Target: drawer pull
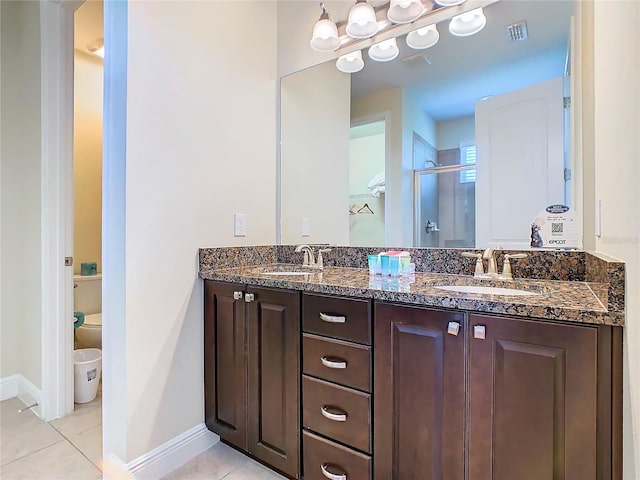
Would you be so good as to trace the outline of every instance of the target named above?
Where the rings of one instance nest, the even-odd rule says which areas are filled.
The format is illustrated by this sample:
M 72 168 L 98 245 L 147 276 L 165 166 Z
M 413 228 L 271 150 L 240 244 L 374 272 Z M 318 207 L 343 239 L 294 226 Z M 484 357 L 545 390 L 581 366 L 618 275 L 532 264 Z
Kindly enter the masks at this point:
M 328 419 L 333 421 L 342 422 L 346 422 L 347 418 L 347 414 L 346 412 L 342 413 L 333 413 L 329 411 L 327 406 L 323 406 L 322 408 L 321 406 L 321 414 Z
M 329 465 L 327 464 L 322 464 L 321 467 L 322 474 L 327 478 L 331 480 L 347 480 L 347 475 L 345 474 L 335 474 L 329 471 L 328 469 Z
M 340 316 L 330 315 L 320 312 L 319 315 L 321 320 L 331 323 L 345 323 L 346 321 L 346 317 L 344 316 Z
M 325 356 L 321 356 L 321 361 L 323 365 L 329 368 L 336 369 L 346 369 L 347 367 L 347 363 L 345 360 L 334 358 L 336 359 L 330 359 Z

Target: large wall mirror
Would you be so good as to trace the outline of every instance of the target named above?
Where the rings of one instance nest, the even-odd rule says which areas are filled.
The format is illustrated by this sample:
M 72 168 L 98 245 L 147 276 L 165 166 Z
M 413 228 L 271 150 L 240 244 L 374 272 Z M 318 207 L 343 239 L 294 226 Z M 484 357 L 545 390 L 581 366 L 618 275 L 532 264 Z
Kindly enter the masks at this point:
M 486 27 L 471 37 L 455 37 L 448 32 L 448 20 L 438 22 L 439 42 L 422 51 L 408 47 L 403 36 L 396 39 L 401 54 L 390 62 L 374 62 L 363 49 L 364 69 L 351 75 L 338 71 L 333 60 L 281 78 L 281 148 L 280 225 L 282 244 L 325 243 L 354 246 L 477 247 L 529 248 L 531 221 L 549 204 L 564 204 L 574 208 L 576 192 L 572 173 L 578 160 L 573 153 L 570 99 L 576 76 L 571 67 L 572 31 L 575 1 L 500 0 L 485 7 Z

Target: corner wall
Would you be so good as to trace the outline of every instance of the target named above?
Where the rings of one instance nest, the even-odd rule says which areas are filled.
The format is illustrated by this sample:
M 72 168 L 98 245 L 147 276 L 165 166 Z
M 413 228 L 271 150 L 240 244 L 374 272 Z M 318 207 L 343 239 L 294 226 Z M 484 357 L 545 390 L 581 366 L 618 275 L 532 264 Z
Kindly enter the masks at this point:
M 276 2 L 225 2 L 128 2 L 128 35 L 125 277 L 126 281 L 126 318 L 113 319 L 126 325 L 126 394 L 127 462 L 146 453 L 203 421 L 203 303 L 202 282 L 198 277 L 198 247 L 267 244 L 275 243 L 276 150 L 277 28 Z M 233 237 L 233 212 L 247 214 L 247 237 Z M 260 42 L 245 32 L 260 32 Z
M 637 26 L 640 21 L 640 3 L 621 1 L 602 2 L 596 1 L 593 5 L 593 102 L 595 114 L 593 119 L 594 137 L 584 136 L 594 154 L 593 195 L 596 205 L 601 202 L 601 234 L 585 239 L 585 245 L 594 244 L 595 250 L 626 262 L 626 321 L 624 329 L 624 341 L 623 448 L 624 480 L 640 479 L 640 295 L 640 221 L 638 207 L 640 199 L 638 186 L 640 182 L 640 65 L 640 35 Z M 587 212 L 595 216 L 595 211 Z
M 41 284 L 40 280 L 41 238 L 41 208 L 40 45 L 39 2 L 1 1 L 0 6 L 1 28 L 1 151 L 1 268 L 2 299 L 1 304 L 0 335 L 1 341 L 0 378 L 20 373 L 38 388 L 41 388 Z

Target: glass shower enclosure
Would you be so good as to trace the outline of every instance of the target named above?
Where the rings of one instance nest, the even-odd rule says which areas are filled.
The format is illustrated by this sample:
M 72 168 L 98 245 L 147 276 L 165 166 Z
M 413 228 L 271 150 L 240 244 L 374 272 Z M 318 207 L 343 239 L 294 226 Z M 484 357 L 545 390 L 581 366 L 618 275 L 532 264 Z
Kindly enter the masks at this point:
M 414 244 L 418 247 L 451 248 L 475 248 L 475 225 L 476 221 L 475 202 L 475 164 L 459 164 L 443 166 L 437 165 L 432 167 L 414 170 L 414 210 L 415 214 L 414 227 Z

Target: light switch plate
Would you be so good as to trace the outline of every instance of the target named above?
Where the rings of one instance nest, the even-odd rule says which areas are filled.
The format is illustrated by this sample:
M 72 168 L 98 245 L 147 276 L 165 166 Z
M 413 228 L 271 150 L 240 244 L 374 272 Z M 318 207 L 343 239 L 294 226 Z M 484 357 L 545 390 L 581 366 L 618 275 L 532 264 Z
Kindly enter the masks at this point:
M 310 235 L 310 219 L 306 217 L 302 217 L 302 236 L 305 237 L 309 237 Z
M 238 213 L 234 213 L 234 235 L 239 237 L 246 236 L 246 214 Z

